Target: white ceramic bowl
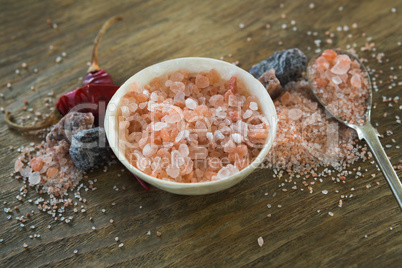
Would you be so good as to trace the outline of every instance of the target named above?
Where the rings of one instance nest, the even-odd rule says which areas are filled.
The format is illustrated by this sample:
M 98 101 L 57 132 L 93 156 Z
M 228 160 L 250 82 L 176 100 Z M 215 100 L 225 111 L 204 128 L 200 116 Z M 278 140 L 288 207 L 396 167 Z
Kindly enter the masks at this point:
M 276 133 L 277 125 L 277 117 L 275 107 L 269 95 L 263 85 L 249 73 L 242 69 L 232 64 L 222 61 L 208 58 L 192 57 L 181 58 L 165 61 L 146 68 L 137 73 L 130 78 L 119 88 L 110 101 L 107 107 L 105 118 L 105 129 L 110 146 L 118 158 L 126 167 L 130 171 L 148 183 L 156 187 L 169 192 L 177 194 L 190 195 L 199 195 L 217 192 L 228 188 L 238 183 L 258 167 L 264 159 L 272 145 Z M 119 150 L 118 119 L 118 108 L 120 105 L 120 100 L 125 94 L 131 90 L 134 82 L 141 86 L 147 85 L 153 78 L 172 73 L 179 70 L 187 70 L 191 73 L 208 72 L 211 68 L 218 71 L 223 79 L 228 80 L 234 75 L 242 82 L 250 94 L 256 96 L 259 100 L 259 106 L 268 121 L 270 126 L 268 138 L 257 158 L 247 167 L 242 170 L 238 173 L 226 178 L 220 180 L 214 181 L 195 183 L 181 183 L 162 180 L 148 175 L 142 172 L 130 164 L 123 153 Z

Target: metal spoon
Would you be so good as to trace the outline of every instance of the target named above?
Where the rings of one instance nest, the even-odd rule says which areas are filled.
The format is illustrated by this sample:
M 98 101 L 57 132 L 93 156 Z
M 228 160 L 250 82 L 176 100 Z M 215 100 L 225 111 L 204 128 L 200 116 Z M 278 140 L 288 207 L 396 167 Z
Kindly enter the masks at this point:
M 357 132 L 359 139 L 364 139 L 369 146 L 374 156 L 396 199 L 401 209 L 402 209 L 402 185 L 385 152 L 378 138 L 379 134 L 376 129 L 372 126 L 370 122 L 372 102 L 372 86 L 369 74 L 364 64 L 360 62 L 357 56 L 345 51 L 335 50 L 338 54 L 344 54 L 357 61 L 361 67 L 366 72 L 369 85 L 369 97 L 367 110 L 365 116 L 365 122 L 361 125 L 349 123 L 334 115 L 332 111 L 328 109 L 316 93 L 316 89 L 311 82 L 311 78 L 309 74 L 311 73 L 312 65 L 314 62 L 321 54 L 318 55 L 311 59 L 307 68 L 307 75 L 311 90 L 317 99 L 326 110 L 335 118 L 340 122 L 353 129 Z

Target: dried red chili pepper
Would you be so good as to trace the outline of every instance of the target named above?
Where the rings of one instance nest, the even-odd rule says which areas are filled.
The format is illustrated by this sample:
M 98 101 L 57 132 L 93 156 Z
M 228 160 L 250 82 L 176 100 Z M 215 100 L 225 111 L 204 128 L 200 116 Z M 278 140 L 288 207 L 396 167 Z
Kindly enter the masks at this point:
M 11 113 L 7 112 L 5 115 L 5 120 L 9 127 L 21 131 L 30 131 L 42 129 L 50 126 L 56 123 L 65 115 L 74 108 L 81 112 L 92 112 L 95 117 L 95 124 L 99 123 L 100 109 L 99 104 L 104 104 L 104 108 L 119 87 L 119 86 L 114 85 L 111 77 L 108 73 L 100 68 L 98 62 L 98 48 L 103 35 L 109 26 L 114 22 L 123 18 L 117 16 L 111 18 L 105 22 L 95 38 L 91 62 L 88 72 L 83 82 L 84 86 L 68 93 L 60 97 L 56 105 L 56 109 L 44 121 L 32 126 L 24 126 L 14 123 L 11 119 Z

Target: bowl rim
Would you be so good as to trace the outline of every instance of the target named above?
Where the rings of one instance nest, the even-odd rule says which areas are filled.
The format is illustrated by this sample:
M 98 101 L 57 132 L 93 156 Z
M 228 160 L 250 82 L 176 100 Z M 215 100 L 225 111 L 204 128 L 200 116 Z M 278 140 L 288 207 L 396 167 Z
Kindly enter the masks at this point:
M 205 57 L 181 57 L 160 62 L 149 66 L 137 72 L 125 81 L 114 94 L 107 106 L 104 121 L 105 131 L 111 148 L 119 161 L 130 171 L 145 181 L 153 185 L 155 184 L 170 188 L 178 188 L 182 187 L 187 188 L 195 188 L 206 185 L 211 186 L 215 184 L 219 184 L 233 179 L 237 177 L 242 176 L 241 180 L 246 177 L 258 167 L 262 163 L 272 146 L 276 135 L 278 118 L 273 101 L 264 87 L 255 77 L 245 70 L 233 64 L 216 59 Z M 226 65 L 227 67 L 234 68 L 237 72 L 241 72 L 245 76 L 256 81 L 257 81 L 268 97 L 269 102 L 264 104 L 272 107 L 268 108 L 274 112 L 268 115 L 263 112 L 264 116 L 271 116 L 270 124 L 269 135 L 257 157 L 245 168 L 234 174 L 225 178 L 213 181 L 208 181 L 192 183 L 179 182 L 163 180 L 144 173 L 129 163 L 125 155 L 119 156 L 121 152 L 118 144 L 115 144 L 115 140 L 110 139 L 110 130 L 109 118 L 114 118 L 115 122 L 114 131 L 118 134 L 117 111 L 120 104 L 121 97 L 129 91 L 130 84 L 134 82 L 136 77 L 142 75 L 146 72 L 158 66 L 176 62 L 179 61 L 208 61 Z M 241 79 L 245 85 L 249 84 L 245 79 Z M 115 109 L 112 111 L 111 105 L 115 105 Z M 124 94 L 118 93 L 124 90 Z M 211 69 L 214 69 L 212 65 Z M 261 101 L 259 104 L 262 105 Z M 175 71 L 174 69 L 171 73 Z

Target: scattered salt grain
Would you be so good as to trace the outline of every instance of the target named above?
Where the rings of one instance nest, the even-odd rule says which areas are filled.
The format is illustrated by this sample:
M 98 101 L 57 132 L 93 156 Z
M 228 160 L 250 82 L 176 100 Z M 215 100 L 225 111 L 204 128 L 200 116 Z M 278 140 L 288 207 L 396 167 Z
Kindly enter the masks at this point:
M 41 177 L 39 172 L 34 172 L 30 174 L 29 177 L 29 182 L 31 185 L 35 185 L 39 184 L 40 180 L 41 182 Z
M 262 247 L 264 243 L 264 241 L 262 237 L 259 237 L 257 240 L 259 246 Z

